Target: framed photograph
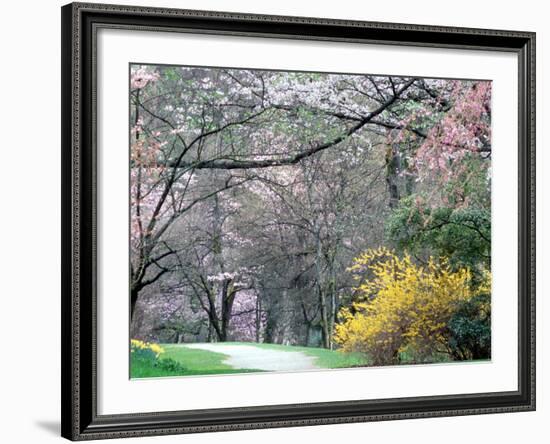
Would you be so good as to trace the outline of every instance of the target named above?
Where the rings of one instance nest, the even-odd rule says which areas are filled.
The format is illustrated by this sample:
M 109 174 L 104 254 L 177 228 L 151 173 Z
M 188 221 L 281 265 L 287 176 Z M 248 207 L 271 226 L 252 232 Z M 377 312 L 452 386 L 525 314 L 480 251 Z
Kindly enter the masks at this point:
M 78 440 L 535 410 L 535 33 L 443 27 L 77 3 L 62 7 L 62 436 Z

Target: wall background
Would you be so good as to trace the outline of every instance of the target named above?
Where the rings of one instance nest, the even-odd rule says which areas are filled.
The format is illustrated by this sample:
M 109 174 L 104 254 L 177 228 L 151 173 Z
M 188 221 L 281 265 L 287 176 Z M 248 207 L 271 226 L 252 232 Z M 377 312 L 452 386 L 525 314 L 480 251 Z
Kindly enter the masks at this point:
M 9 2 L 3 5 L 0 43 L 2 62 L 0 69 L 0 203 L 0 363 L 0 404 L 2 423 L 0 434 L 5 442 L 59 443 L 60 377 L 59 317 L 60 287 L 60 139 L 59 135 L 60 117 L 60 6 L 65 2 L 57 0 Z M 249 0 L 168 0 L 156 1 L 112 0 L 113 3 L 320 17 L 537 31 L 538 216 L 538 307 L 538 412 L 296 428 L 134 439 L 122 442 L 181 442 L 210 444 L 222 439 L 225 443 L 334 442 L 353 441 L 427 443 L 500 442 L 542 442 L 550 415 L 550 387 L 544 380 L 547 358 L 543 353 L 550 332 L 543 321 L 550 316 L 549 307 L 543 300 L 548 281 L 544 256 L 550 254 L 549 238 L 544 234 L 543 226 L 550 218 L 550 205 L 545 205 L 544 200 L 550 190 L 550 181 L 542 177 L 550 158 L 543 152 L 545 112 L 550 99 L 543 75 L 547 62 L 550 35 L 546 30 L 550 17 L 543 2 L 528 0 L 522 2 L 465 0 L 457 2 L 395 0 L 391 2 L 283 0 L 261 2 Z

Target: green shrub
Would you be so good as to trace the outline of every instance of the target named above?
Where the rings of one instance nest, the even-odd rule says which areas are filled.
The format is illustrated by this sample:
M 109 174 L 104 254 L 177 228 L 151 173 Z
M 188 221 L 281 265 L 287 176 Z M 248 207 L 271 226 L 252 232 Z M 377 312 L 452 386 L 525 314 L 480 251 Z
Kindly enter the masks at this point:
M 453 358 L 458 360 L 481 359 L 489 359 L 491 355 L 491 327 L 490 294 L 481 294 L 467 301 L 463 302 L 450 321 L 448 326 L 450 333 L 449 344 Z
M 171 358 L 165 358 L 161 359 L 156 359 L 154 366 L 164 371 L 172 372 L 180 374 L 187 371 L 187 368 L 177 361 Z

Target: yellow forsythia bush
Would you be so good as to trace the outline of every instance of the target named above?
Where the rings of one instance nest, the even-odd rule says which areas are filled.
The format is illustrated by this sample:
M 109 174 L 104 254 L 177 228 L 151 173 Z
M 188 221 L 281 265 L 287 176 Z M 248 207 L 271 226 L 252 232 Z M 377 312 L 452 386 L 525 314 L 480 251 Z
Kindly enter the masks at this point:
M 407 254 L 402 259 L 386 248 L 367 251 L 355 259 L 349 271 L 354 272 L 359 282 L 357 289 L 359 296 L 351 306 L 343 308 L 339 313 L 340 323 L 336 325 L 334 340 L 346 351 L 359 351 L 368 353 L 375 365 L 397 363 L 400 355 L 406 348 L 412 348 L 420 355 L 430 355 L 445 347 L 447 325 L 459 303 L 469 300 L 475 294 L 472 288 L 470 271 L 465 267 L 453 272 L 446 259 L 436 260 L 432 257 L 426 266 L 415 265 Z

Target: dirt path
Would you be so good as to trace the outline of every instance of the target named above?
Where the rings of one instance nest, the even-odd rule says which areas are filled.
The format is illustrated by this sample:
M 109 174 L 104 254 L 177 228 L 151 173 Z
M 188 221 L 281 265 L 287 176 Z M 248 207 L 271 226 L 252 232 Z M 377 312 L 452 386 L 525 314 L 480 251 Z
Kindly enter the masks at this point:
M 185 347 L 205 350 L 224 354 L 230 356 L 223 363 L 231 366 L 236 369 L 253 369 L 269 371 L 290 371 L 315 369 L 319 368 L 315 363 L 316 358 L 307 355 L 301 352 L 271 350 L 265 349 L 248 344 L 244 345 L 229 345 L 221 343 L 202 343 L 198 344 L 185 344 Z

